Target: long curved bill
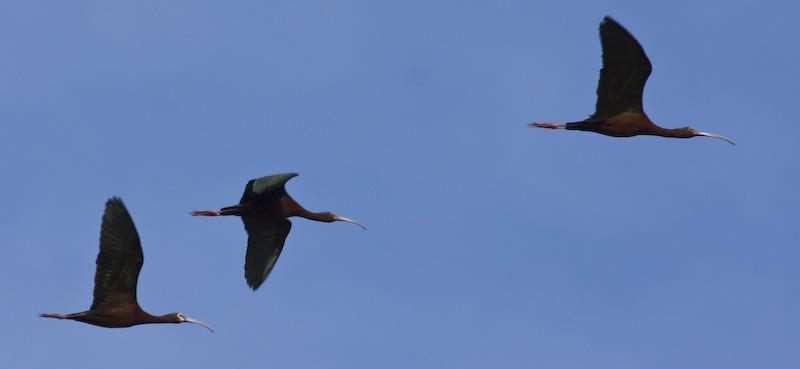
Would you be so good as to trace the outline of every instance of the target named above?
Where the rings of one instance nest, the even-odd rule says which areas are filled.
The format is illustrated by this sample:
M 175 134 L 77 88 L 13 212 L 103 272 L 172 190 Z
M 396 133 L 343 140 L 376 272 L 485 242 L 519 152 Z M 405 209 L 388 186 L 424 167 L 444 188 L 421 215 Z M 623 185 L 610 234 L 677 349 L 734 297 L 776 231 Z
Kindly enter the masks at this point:
M 194 319 L 186 317 L 184 317 L 184 322 L 188 322 L 196 324 L 201 325 L 207 328 L 213 333 L 214 331 L 212 328 L 204 323 Z
M 735 145 L 735 143 L 729 139 L 722 136 L 710 133 L 704 132 L 697 132 L 697 135 L 719 138 L 724 140 L 727 141 L 733 145 Z
M 365 230 L 367 229 L 364 225 L 359 222 L 352 219 L 347 218 L 343 217 L 336 215 L 337 220 L 349 222 L 356 224 L 360 226 Z

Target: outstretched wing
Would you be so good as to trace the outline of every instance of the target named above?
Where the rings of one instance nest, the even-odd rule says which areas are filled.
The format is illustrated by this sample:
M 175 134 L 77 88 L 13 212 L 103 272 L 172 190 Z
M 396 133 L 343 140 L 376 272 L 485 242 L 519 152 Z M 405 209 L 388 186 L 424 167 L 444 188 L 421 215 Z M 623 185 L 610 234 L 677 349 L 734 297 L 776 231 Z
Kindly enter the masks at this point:
M 252 201 L 265 200 L 270 198 L 273 194 L 273 192 L 283 189 L 286 182 L 290 179 L 298 175 L 297 173 L 286 173 L 262 177 L 255 179 L 249 181 L 242 197 L 239 203 L 244 203 Z
M 254 291 L 265 281 L 275 264 L 281 252 L 291 227 L 291 222 L 285 219 L 276 221 L 266 220 L 244 216 L 242 217 L 248 236 L 248 246 L 246 255 L 245 270 L 245 276 L 247 283 Z
M 100 249 L 96 262 L 97 266 L 95 277 L 94 299 L 91 307 L 92 311 L 100 306 L 107 307 L 123 307 L 136 302 L 136 288 L 139 273 L 143 264 L 143 255 L 138 234 L 132 220 L 121 199 L 114 197 L 107 201 L 102 221 L 100 241 Z
M 642 110 L 642 96 L 645 83 L 652 70 L 651 64 L 641 46 L 631 34 L 610 17 L 606 16 L 600 26 L 600 34 L 603 53 L 602 57 L 603 61 L 597 92 L 596 112 L 589 119 L 605 119 L 630 110 Z

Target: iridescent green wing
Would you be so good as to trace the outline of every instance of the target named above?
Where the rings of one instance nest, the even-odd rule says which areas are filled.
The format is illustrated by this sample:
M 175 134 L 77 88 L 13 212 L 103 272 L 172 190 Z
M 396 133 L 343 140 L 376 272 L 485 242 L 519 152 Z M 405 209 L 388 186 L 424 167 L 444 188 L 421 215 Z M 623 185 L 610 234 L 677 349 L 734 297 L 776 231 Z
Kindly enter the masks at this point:
M 267 199 L 271 198 L 276 192 L 281 193 L 284 188 L 285 183 L 290 179 L 298 175 L 297 173 L 286 173 L 262 177 L 255 179 L 249 181 L 240 202 L 243 203 Z

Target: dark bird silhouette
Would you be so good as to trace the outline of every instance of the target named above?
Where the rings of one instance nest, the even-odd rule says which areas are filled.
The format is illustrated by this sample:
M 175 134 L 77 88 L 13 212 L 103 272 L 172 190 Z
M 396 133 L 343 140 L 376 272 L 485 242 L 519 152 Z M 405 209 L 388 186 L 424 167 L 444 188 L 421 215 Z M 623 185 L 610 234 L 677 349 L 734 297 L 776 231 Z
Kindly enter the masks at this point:
M 248 235 L 248 243 L 245 266 L 245 276 L 247 283 L 254 291 L 265 281 L 275 264 L 281 252 L 291 227 L 291 222 L 286 218 L 296 216 L 313 220 L 326 222 L 343 221 L 354 223 L 367 230 L 365 226 L 354 220 L 336 215 L 330 212 L 312 213 L 305 209 L 289 196 L 285 189 L 285 185 L 288 180 L 298 175 L 297 173 L 286 173 L 249 180 L 239 204 L 223 208 L 219 210 L 206 210 L 192 211 L 192 215 L 201 216 L 237 215 L 241 217 Z
M 143 264 L 143 255 L 139 237 L 132 220 L 121 199 L 114 197 L 107 201 L 101 227 L 100 248 L 96 262 L 97 266 L 95 277 L 94 300 L 88 311 L 66 315 L 56 314 L 40 314 L 41 317 L 75 320 L 103 327 L 117 328 L 149 323 L 194 323 L 204 326 L 213 332 L 212 328 L 202 322 L 186 317 L 180 313 L 174 313 L 161 316 L 153 316 L 143 311 L 137 303 L 136 291 L 139 272 Z
M 610 17 L 606 16 L 600 26 L 600 35 L 603 52 L 602 58 L 603 62 L 597 92 L 596 112 L 584 121 L 563 124 L 547 123 L 530 123 L 530 127 L 590 131 L 616 137 L 628 137 L 638 135 L 656 135 L 666 137 L 688 138 L 696 136 L 706 136 L 719 138 L 735 145 L 733 141 L 715 134 L 697 131 L 690 127 L 671 129 L 662 128 L 654 124 L 643 111 L 642 96 L 645 83 L 652 70 L 650 62 L 640 45 L 631 34 Z

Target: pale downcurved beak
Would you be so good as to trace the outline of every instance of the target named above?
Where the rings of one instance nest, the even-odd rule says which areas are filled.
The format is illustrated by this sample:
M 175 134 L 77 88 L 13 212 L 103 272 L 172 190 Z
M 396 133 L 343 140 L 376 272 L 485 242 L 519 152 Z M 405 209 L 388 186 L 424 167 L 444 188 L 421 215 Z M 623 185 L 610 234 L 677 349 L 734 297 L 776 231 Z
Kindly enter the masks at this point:
M 187 322 L 196 324 L 201 325 L 207 328 L 213 333 L 214 331 L 212 328 L 204 323 L 197 320 L 186 317 L 184 317 L 184 322 Z
M 367 229 L 364 225 L 359 222 L 348 218 L 342 217 L 337 215 L 336 218 L 337 220 L 349 222 L 356 224 L 360 226 L 365 230 Z
M 735 143 L 729 139 L 722 136 L 710 133 L 704 132 L 697 132 L 697 135 L 719 138 L 727 141 L 733 145 L 735 145 Z

